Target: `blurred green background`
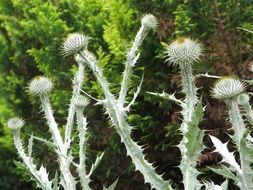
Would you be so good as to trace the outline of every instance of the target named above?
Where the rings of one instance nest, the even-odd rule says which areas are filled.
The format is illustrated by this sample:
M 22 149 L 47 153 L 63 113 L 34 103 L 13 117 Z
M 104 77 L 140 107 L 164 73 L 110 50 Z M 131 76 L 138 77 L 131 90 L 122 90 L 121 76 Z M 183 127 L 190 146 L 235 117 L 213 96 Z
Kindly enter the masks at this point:
M 27 84 L 34 76 L 44 75 L 53 79 L 55 83 L 55 89 L 51 97 L 55 111 L 56 120 L 63 126 L 66 118 L 71 89 L 71 80 L 76 69 L 76 65 L 72 57 L 63 58 L 60 54 L 60 47 L 69 32 L 82 32 L 90 37 L 89 49 L 94 52 L 100 61 L 99 65 L 104 68 L 104 72 L 111 84 L 112 92 L 118 92 L 122 73 L 124 68 L 125 55 L 140 25 L 141 17 L 146 13 L 152 13 L 158 18 L 159 26 L 156 32 L 148 35 L 141 50 L 141 55 L 131 80 L 129 97 L 131 97 L 139 82 L 143 71 L 145 76 L 142 91 L 130 113 L 129 123 L 137 128 L 133 131 L 133 138 L 141 144 L 145 145 L 146 158 L 157 167 L 157 173 L 164 173 L 164 179 L 172 179 L 175 186 L 182 187 L 180 170 L 176 167 L 180 160 L 179 150 L 175 146 L 180 139 L 177 129 L 180 123 L 179 107 L 173 103 L 156 98 L 146 93 L 147 91 L 166 92 L 180 92 L 180 79 L 176 68 L 167 66 L 163 57 L 163 48 L 162 43 L 168 43 L 177 37 L 184 36 L 199 40 L 205 46 L 205 52 L 200 63 L 195 66 L 195 73 L 206 73 L 220 75 L 235 75 L 245 79 L 252 79 L 253 75 L 247 70 L 253 58 L 252 53 L 253 35 L 236 28 L 243 27 L 253 31 L 253 7 L 252 0 L 106 0 L 0 0 L 0 189 L 7 190 L 16 190 L 35 189 L 34 185 L 23 171 L 15 166 L 14 160 L 19 160 L 13 145 L 11 132 L 6 126 L 7 120 L 13 116 L 21 116 L 28 122 L 22 132 L 25 142 L 31 133 L 38 137 L 50 138 L 47 127 L 40 111 L 38 101 L 26 93 Z M 119 177 L 118 190 L 142 190 L 149 189 L 149 185 L 144 185 L 142 175 L 135 171 L 130 159 L 126 155 L 125 147 L 120 143 L 120 138 L 110 126 L 107 116 L 103 114 L 103 109 L 91 102 L 85 113 L 88 117 L 90 135 L 89 162 L 94 161 L 96 154 L 105 151 L 105 155 L 101 164 L 92 177 L 92 187 L 96 190 L 102 189 L 102 184 L 107 186 Z M 209 129 L 208 133 L 215 135 L 224 141 L 228 139 L 225 131 L 230 127 L 225 120 L 227 112 L 223 104 L 211 98 L 209 92 L 214 79 L 203 79 L 197 80 L 197 85 L 204 104 L 207 106 L 204 120 L 201 124 L 200 129 Z M 198 166 L 199 170 L 204 172 L 200 179 L 210 178 L 217 183 L 222 182 L 223 178 L 204 168 L 219 163 L 220 157 L 212 153 L 207 149 L 199 159 Z M 35 141 L 33 154 L 39 163 L 43 162 L 52 173 L 56 169 L 55 154 L 42 144 Z M 102 93 L 92 74 L 87 70 L 83 89 L 94 97 L 102 97 Z M 206 146 L 211 146 L 209 141 L 206 137 L 204 141 Z M 183 97 L 182 93 L 177 93 L 178 98 Z

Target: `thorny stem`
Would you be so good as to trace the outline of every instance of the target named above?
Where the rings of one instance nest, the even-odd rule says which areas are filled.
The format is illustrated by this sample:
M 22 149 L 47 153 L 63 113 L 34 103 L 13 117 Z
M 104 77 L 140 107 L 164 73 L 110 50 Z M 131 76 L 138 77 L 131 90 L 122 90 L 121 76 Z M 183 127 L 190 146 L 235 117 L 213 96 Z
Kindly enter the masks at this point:
M 74 119 L 75 111 L 75 107 L 72 100 L 75 96 L 79 95 L 82 87 L 84 75 L 84 70 L 85 68 L 83 63 L 78 63 L 78 70 L 75 75 L 74 78 L 73 83 L 73 87 L 72 96 L 69 107 L 67 121 L 65 132 L 65 142 L 64 142 L 67 153 L 70 146 L 71 140 L 71 135 L 73 128 Z
M 182 64 L 181 66 L 180 64 L 180 69 L 182 80 L 182 90 L 185 95 L 184 103 L 182 106 L 182 110 L 183 120 L 180 128 L 183 136 L 182 140 L 180 144 L 181 148 L 180 149 L 182 157 L 181 162 L 183 178 L 183 182 L 185 190 L 192 190 L 191 185 L 189 185 L 193 183 L 191 180 L 192 170 L 190 169 L 195 169 L 194 165 L 196 162 L 196 160 L 191 160 L 188 155 L 187 150 L 188 152 L 186 145 L 188 142 L 188 138 L 187 140 L 186 135 L 188 131 L 188 125 L 192 118 L 192 116 L 194 112 L 194 108 L 197 102 L 197 91 L 196 87 L 194 83 L 194 79 L 195 79 L 192 73 L 192 69 L 191 64 Z M 197 183 L 197 179 L 195 179 L 196 181 Z
M 77 123 L 79 134 L 78 133 L 79 139 L 79 161 L 78 172 L 80 177 L 80 181 L 83 189 L 86 190 L 90 190 L 91 188 L 89 187 L 90 179 L 86 176 L 88 176 L 86 169 L 86 160 L 87 142 L 87 123 L 86 119 L 83 115 L 83 110 L 77 108 L 76 111 Z
M 21 142 L 20 135 L 20 130 L 18 130 L 14 132 L 14 143 L 19 155 L 22 159 L 24 163 L 28 168 L 31 173 L 35 178 L 39 184 L 39 186 L 45 190 L 52 190 L 51 184 L 47 178 L 46 180 L 44 175 L 43 178 L 44 176 L 44 181 L 41 177 L 38 173 L 38 172 L 35 165 L 33 163 L 31 158 L 27 156 L 24 150 L 22 140 Z M 45 182 L 46 181 L 48 182 Z
M 243 158 L 247 155 L 245 155 L 245 151 L 243 151 L 241 145 L 243 136 L 246 130 L 244 122 L 241 115 L 237 99 L 233 99 L 225 101 L 229 108 L 229 118 L 235 132 L 235 136 L 234 140 L 237 146 L 239 154 L 241 159 L 240 160 L 242 172 L 242 174 L 238 174 L 242 187 L 242 189 L 246 190 L 250 190 L 244 176 L 246 175 L 246 170 L 248 169 L 246 165 L 243 161 L 246 160 Z
M 127 94 L 129 78 L 131 73 L 132 73 L 132 69 L 134 66 L 139 56 L 140 55 L 136 55 L 137 52 L 144 39 L 148 33 L 149 29 L 144 25 L 142 25 L 136 36 L 131 49 L 130 50 L 127 55 L 127 59 L 125 65 L 125 69 L 123 73 L 123 77 L 121 85 L 121 87 L 119 95 L 119 101 L 122 107 L 123 106 L 124 106 L 126 94 Z
M 60 168 L 63 178 L 62 184 L 65 189 L 70 190 L 75 190 L 75 181 L 69 169 L 71 158 L 68 158 L 66 149 L 65 148 L 58 126 L 55 120 L 53 115 L 53 111 L 50 104 L 49 99 L 47 95 L 43 95 L 39 98 L 41 99 L 42 109 L 44 111 L 45 115 L 45 117 L 49 126 L 49 128 L 53 138 L 52 138 L 54 143 L 56 146 L 56 152 L 58 155 L 59 160 Z
M 182 67 L 181 68 L 182 86 L 182 90 L 185 95 L 184 105 L 183 108 L 182 112 L 183 118 L 183 122 L 181 128 L 183 135 L 188 131 L 187 127 L 187 123 L 191 121 L 193 112 L 194 112 L 194 108 L 197 102 L 197 98 L 196 93 L 197 95 L 197 90 L 194 83 L 194 77 L 192 73 L 192 68 L 190 64 L 187 64 Z
M 130 133 L 131 131 L 130 126 L 127 125 L 125 117 L 126 113 L 121 103 L 118 102 L 110 91 L 107 80 L 103 77 L 102 72 L 99 67 L 86 56 L 82 54 L 81 56 L 86 60 L 88 64 L 90 69 L 92 70 L 94 75 L 98 81 L 105 95 L 105 99 L 103 103 L 106 108 L 115 127 L 115 128 L 120 136 L 122 141 L 127 149 L 127 153 L 131 158 L 137 169 L 143 174 L 145 181 L 151 184 L 154 189 L 161 190 L 168 190 L 172 189 L 168 182 L 164 181 L 160 176 L 155 173 L 155 170 L 150 163 L 147 162 L 140 146 L 135 142 L 131 138 Z

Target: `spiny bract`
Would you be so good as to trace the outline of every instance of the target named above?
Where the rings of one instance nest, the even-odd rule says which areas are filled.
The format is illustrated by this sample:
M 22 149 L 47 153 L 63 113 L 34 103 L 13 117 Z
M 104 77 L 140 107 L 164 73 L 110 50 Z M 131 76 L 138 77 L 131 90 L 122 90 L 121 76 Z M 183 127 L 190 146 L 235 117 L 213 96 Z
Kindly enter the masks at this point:
M 71 33 L 73 34 L 69 34 L 67 38 L 63 44 L 62 47 L 62 54 L 66 56 L 70 55 L 75 54 L 87 48 L 88 44 L 88 37 L 85 36 L 85 35 L 78 33 Z
M 88 100 L 85 96 L 81 95 L 77 95 L 73 100 L 74 105 L 78 108 L 84 108 L 88 105 L 89 101 Z
M 221 99 L 225 99 L 232 98 L 238 95 L 244 91 L 245 87 L 243 83 L 238 79 L 237 79 L 230 77 L 224 77 L 220 79 L 214 84 L 214 85 L 212 89 L 212 95 L 214 98 Z
M 9 128 L 13 130 L 17 130 L 21 129 L 24 125 L 24 120 L 17 117 L 13 117 L 15 118 L 11 118 L 8 122 L 9 123 L 7 123 Z
M 196 61 L 198 61 L 202 53 L 202 46 L 199 42 L 191 40 L 192 39 L 182 37 L 180 38 L 170 44 L 166 49 L 165 53 L 165 57 L 167 57 L 167 61 L 168 61 L 173 64 L 179 65 L 186 64 L 191 64 Z
M 30 82 L 29 87 L 29 91 L 31 94 L 38 95 L 42 95 L 47 94 L 52 90 L 53 86 L 53 84 L 51 80 L 45 77 L 41 76 L 38 76 L 36 77 Z

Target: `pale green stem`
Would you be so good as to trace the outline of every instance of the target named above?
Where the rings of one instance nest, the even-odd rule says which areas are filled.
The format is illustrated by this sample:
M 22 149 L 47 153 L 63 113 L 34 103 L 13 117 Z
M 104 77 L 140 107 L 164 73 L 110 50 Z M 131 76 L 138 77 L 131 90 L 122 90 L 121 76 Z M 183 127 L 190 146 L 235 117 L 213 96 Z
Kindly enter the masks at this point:
M 185 95 L 184 103 L 182 106 L 182 113 L 183 119 L 180 130 L 181 130 L 183 136 L 182 140 L 180 144 L 181 148 L 180 149 L 182 157 L 181 162 L 181 168 L 183 176 L 183 182 L 185 190 L 195 190 L 196 187 L 193 189 L 191 184 L 194 184 L 193 180 L 197 183 L 198 181 L 196 176 L 194 180 L 191 178 L 195 175 L 192 175 L 192 171 L 195 171 L 196 160 L 193 160 L 188 156 L 186 144 L 188 143 L 188 138 L 187 140 L 186 135 L 188 131 L 188 125 L 192 118 L 194 112 L 194 108 L 197 102 L 197 90 L 195 85 L 194 80 L 195 79 L 192 73 L 192 68 L 190 62 L 188 65 L 187 63 L 185 64 L 180 65 L 180 69 L 182 80 L 182 91 Z
M 162 177 L 156 174 L 155 170 L 152 165 L 146 161 L 142 149 L 137 143 L 133 141 L 130 135 L 131 128 L 127 125 L 125 115 L 126 115 L 125 111 L 120 103 L 116 100 L 111 92 L 110 92 L 107 80 L 104 78 L 100 69 L 95 63 L 90 60 L 84 55 L 82 55 L 85 60 L 87 60 L 89 67 L 93 72 L 94 75 L 97 79 L 104 93 L 106 99 L 104 103 L 117 132 L 120 136 L 122 141 L 127 149 L 127 153 L 131 158 L 137 170 L 138 170 L 143 174 L 145 182 L 150 184 L 154 188 L 158 190 L 171 190 L 170 184 L 162 179 Z
M 72 96 L 69 107 L 67 121 L 65 132 L 65 148 L 67 152 L 70 146 L 71 140 L 71 135 L 73 128 L 74 119 L 75 111 L 75 107 L 72 100 L 73 100 L 74 97 L 76 97 L 76 95 L 79 95 L 81 90 L 84 78 L 84 70 L 85 68 L 83 63 L 78 63 L 78 70 L 75 74 L 73 82 L 73 87 Z
M 83 115 L 83 109 L 76 108 L 77 125 L 78 127 L 79 135 L 78 133 L 79 139 L 79 162 L 78 171 L 80 179 L 80 180 L 83 190 L 91 190 L 91 188 L 89 186 L 90 181 L 91 181 L 88 176 L 86 168 L 86 160 L 87 142 L 87 123 L 86 119 Z
M 242 139 L 246 129 L 245 126 L 244 122 L 241 115 L 237 99 L 235 98 L 234 98 L 226 101 L 225 101 L 229 108 L 229 118 L 233 128 L 235 132 L 234 137 L 235 137 L 234 140 L 238 150 L 240 157 L 240 163 L 242 171 L 242 174 L 237 174 L 239 175 L 239 179 L 241 183 L 242 187 L 243 190 L 250 190 L 244 176 L 246 176 L 247 167 L 249 167 L 242 161 L 246 160 L 243 158 L 246 156 L 244 151 L 242 151 L 241 147 Z
M 47 119 L 47 124 L 48 122 L 49 129 L 52 135 L 52 139 L 56 147 L 56 150 L 55 150 L 58 155 L 59 160 L 60 170 L 62 174 L 63 178 L 63 183 L 62 185 L 64 186 L 65 190 L 74 190 L 76 189 L 75 185 L 75 181 L 69 169 L 71 158 L 68 158 L 66 150 L 57 124 L 55 120 L 53 115 L 53 111 L 50 104 L 49 100 L 48 95 L 44 95 L 40 96 L 42 106 L 42 110 L 43 110 L 45 114 L 45 118 Z
M 127 94 L 129 78 L 132 72 L 132 68 L 133 68 L 138 58 L 138 55 L 136 55 L 137 52 L 144 39 L 148 33 L 150 29 L 151 28 L 148 28 L 144 25 L 142 25 L 137 34 L 134 41 L 132 46 L 130 50 L 127 54 L 127 59 L 125 63 L 125 69 L 123 73 L 123 77 L 121 85 L 121 87 L 119 95 L 119 102 L 123 108 L 125 102 L 126 94 Z
M 52 183 L 50 183 L 48 179 L 44 178 L 46 177 L 44 175 L 42 180 L 41 176 L 37 173 L 39 173 L 36 168 L 36 167 L 32 161 L 32 158 L 27 156 L 24 150 L 22 140 L 21 142 L 20 135 L 20 130 L 15 130 L 14 132 L 13 130 L 14 136 L 14 143 L 19 155 L 30 172 L 37 181 L 39 186 L 40 187 L 45 190 L 52 190 L 52 186 L 51 188 Z

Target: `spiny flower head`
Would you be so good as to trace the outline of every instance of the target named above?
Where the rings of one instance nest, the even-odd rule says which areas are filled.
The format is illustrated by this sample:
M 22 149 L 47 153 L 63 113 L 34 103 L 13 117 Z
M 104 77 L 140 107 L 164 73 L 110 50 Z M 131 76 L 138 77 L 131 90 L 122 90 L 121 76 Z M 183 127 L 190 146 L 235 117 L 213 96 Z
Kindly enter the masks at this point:
M 48 78 L 42 76 L 38 76 L 34 78 L 30 83 L 28 88 L 30 93 L 36 95 L 43 95 L 47 94 L 52 90 L 53 86 L 53 82 Z
M 85 36 L 85 35 L 78 33 L 71 33 L 73 34 L 69 34 L 67 38 L 63 44 L 62 47 L 62 54 L 66 56 L 70 55 L 75 54 L 87 48 L 88 44 L 88 37 Z
M 165 54 L 165 56 L 170 63 L 177 65 L 184 65 L 191 64 L 196 61 L 198 61 L 203 51 L 202 46 L 199 42 L 191 40 L 192 39 L 182 37 L 180 38 L 170 44 L 166 49 Z
M 143 17 L 141 22 L 142 24 L 143 25 L 151 29 L 155 30 L 157 28 L 158 24 L 156 17 L 151 14 L 148 14 Z
M 219 79 L 218 80 L 214 85 L 212 89 L 212 95 L 214 98 L 221 99 L 225 99 L 232 98 L 242 93 L 245 89 L 245 85 L 238 79 L 231 77 L 221 77 L 223 78 Z
M 88 105 L 89 101 L 88 100 L 85 96 L 81 95 L 76 95 L 78 96 L 74 97 L 73 101 L 74 105 L 78 108 L 83 109 Z
M 15 130 L 19 130 L 23 127 L 25 122 L 24 121 L 24 120 L 17 117 L 13 117 L 15 118 L 11 118 L 8 122 L 7 124 L 9 128 L 15 131 Z

